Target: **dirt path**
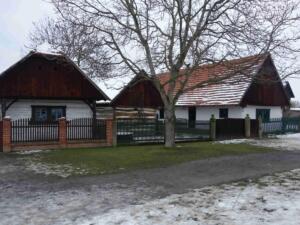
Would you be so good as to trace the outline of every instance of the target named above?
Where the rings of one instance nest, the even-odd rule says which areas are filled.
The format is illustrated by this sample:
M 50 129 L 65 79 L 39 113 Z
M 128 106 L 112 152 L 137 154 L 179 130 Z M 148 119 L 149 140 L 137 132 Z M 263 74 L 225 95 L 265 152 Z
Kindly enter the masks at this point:
M 193 189 L 215 184 L 226 183 L 237 180 L 258 177 L 276 172 L 285 171 L 297 168 L 300 168 L 300 153 L 292 151 L 277 151 L 269 153 L 255 154 L 208 159 L 186 163 L 179 165 L 166 168 L 162 168 L 138 171 L 121 174 L 101 176 L 69 178 L 65 179 L 53 176 L 36 175 L 25 171 L 22 163 L 4 155 L 0 155 L 0 213 L 1 217 L 0 224 L 70 224 L 70 221 L 75 221 L 80 218 L 87 217 L 104 213 L 113 208 L 121 208 L 126 206 L 164 197 L 172 194 L 183 193 Z

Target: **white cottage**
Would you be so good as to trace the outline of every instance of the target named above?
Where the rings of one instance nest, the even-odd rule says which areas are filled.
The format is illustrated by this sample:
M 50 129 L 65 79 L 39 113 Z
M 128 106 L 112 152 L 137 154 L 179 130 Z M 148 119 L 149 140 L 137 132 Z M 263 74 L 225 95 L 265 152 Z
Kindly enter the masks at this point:
M 26 118 L 33 122 L 56 122 L 61 117 L 66 117 L 67 121 L 77 118 L 91 118 L 96 115 L 96 100 L 109 100 L 105 93 L 76 66 L 69 58 L 64 55 L 34 52 L 31 52 L 15 64 L 0 74 L 0 108 L 1 110 L 0 117 L 9 116 L 13 120 L 23 119 Z
M 289 107 L 290 103 L 290 99 L 293 95 L 291 89 L 286 90 L 278 73 L 270 54 L 264 54 L 262 55 L 256 55 L 228 61 L 224 63 L 220 63 L 203 65 L 194 70 L 185 87 L 186 88 L 205 82 L 209 82 L 213 79 L 222 76 L 227 78 L 218 83 L 212 82 L 204 87 L 200 87 L 186 92 L 180 96 L 176 104 L 176 119 L 185 119 L 190 121 L 203 120 L 209 120 L 212 114 L 217 118 L 245 118 L 247 114 L 253 119 L 260 117 L 266 120 L 273 118 L 281 118 L 285 109 Z M 153 90 L 149 82 L 136 77 L 113 101 L 113 104 L 117 106 L 156 107 L 160 104 L 156 101 L 152 106 L 146 96 L 156 96 L 154 99 L 158 96 Z M 169 80 L 170 74 L 164 73 L 159 75 L 160 84 L 164 85 Z M 162 107 L 157 116 L 162 120 L 164 116 Z M 142 82 L 144 88 L 140 88 Z M 185 69 L 180 71 L 184 73 Z M 151 92 L 152 94 L 146 93 Z
M 194 72 L 186 85 L 188 87 L 207 80 L 219 74 L 226 76 L 231 73 L 233 66 L 235 71 L 233 75 L 217 84 L 213 84 L 187 92 L 180 96 L 176 105 L 176 117 L 191 121 L 196 120 L 208 120 L 212 114 L 217 118 L 245 118 L 248 114 L 253 120 L 260 116 L 266 120 L 273 118 L 282 118 L 283 112 L 290 105 L 290 96 L 287 92 L 277 71 L 270 54 L 264 55 L 258 55 L 237 59 L 226 62 L 229 66 L 225 66 L 222 64 L 216 64 L 204 65 L 200 67 Z M 160 80 L 165 80 L 168 74 L 162 74 Z M 240 67 L 241 71 L 238 71 Z

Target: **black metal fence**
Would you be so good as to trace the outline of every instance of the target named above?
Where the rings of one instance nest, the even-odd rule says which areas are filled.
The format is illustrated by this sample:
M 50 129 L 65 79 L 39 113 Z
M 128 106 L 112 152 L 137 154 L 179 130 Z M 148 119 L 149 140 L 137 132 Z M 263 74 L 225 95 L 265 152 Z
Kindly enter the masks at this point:
M 164 142 L 164 125 L 163 121 L 156 120 L 150 119 L 123 119 L 121 120 L 117 120 L 117 139 L 118 143 L 123 144 L 128 144 L 149 143 L 160 143 Z
M 12 143 L 33 142 L 41 142 L 54 141 L 58 141 L 59 137 L 59 130 L 58 123 L 37 123 L 28 118 L 24 119 L 21 119 L 13 121 L 12 122 Z
M 117 138 L 118 144 L 131 144 L 154 143 L 163 143 L 165 139 L 165 125 L 163 120 L 147 119 L 123 119 L 121 120 L 117 120 Z M 185 120 L 177 120 L 175 127 L 175 140 L 178 141 L 206 140 L 209 139 L 209 121 L 196 121 L 192 124 Z
M 79 119 L 74 119 L 67 122 L 67 139 L 70 140 L 102 140 L 106 139 L 106 121 L 102 120 L 95 120 L 92 118 L 77 118 Z
M 263 121 L 263 133 L 267 135 L 270 134 L 276 134 L 293 133 L 300 132 L 300 118 L 275 118 L 265 121 Z
M 210 130 L 210 122 L 208 121 L 195 121 L 181 120 L 177 120 L 175 126 L 175 140 L 178 141 L 184 141 L 203 140 L 208 140 L 210 135 L 209 136 Z

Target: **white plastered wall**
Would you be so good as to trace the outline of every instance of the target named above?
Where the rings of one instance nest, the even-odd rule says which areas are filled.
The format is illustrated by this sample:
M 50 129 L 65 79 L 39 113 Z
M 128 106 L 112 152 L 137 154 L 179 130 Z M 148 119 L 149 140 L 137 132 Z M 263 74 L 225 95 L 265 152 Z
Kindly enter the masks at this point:
M 92 111 L 88 105 L 82 101 L 78 100 L 27 100 L 23 99 L 25 100 L 19 100 L 12 105 L 8 110 L 6 113 L 6 115 L 11 117 L 12 120 L 15 120 L 23 118 L 31 118 L 32 110 L 31 106 L 37 105 L 46 106 L 65 106 L 66 108 L 66 119 L 69 120 L 76 118 L 91 118 L 92 116 Z
M 196 112 L 196 120 L 208 120 L 210 119 L 212 114 L 214 114 L 215 118 L 219 120 L 219 109 L 222 108 L 228 108 L 228 113 L 229 118 L 245 118 L 248 113 L 251 119 L 256 119 L 256 109 L 270 109 L 270 118 L 281 118 L 283 115 L 282 108 L 279 106 L 248 106 L 244 107 L 236 106 L 231 106 L 227 107 L 225 106 L 223 107 L 197 107 Z M 175 112 L 176 118 L 181 119 L 188 119 L 188 107 L 176 107 L 176 111 Z

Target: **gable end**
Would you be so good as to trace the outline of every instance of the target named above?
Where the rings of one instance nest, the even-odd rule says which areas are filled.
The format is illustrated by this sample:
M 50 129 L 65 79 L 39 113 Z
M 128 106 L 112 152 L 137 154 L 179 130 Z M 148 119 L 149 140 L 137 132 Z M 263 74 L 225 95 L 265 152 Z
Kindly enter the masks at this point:
M 286 92 L 283 86 L 282 81 L 279 75 L 272 59 L 270 55 L 269 55 L 264 62 L 261 67 L 259 71 L 252 81 L 241 102 L 242 106 L 250 105 L 271 106 L 280 106 L 282 107 L 289 106 L 289 100 L 286 94 Z

